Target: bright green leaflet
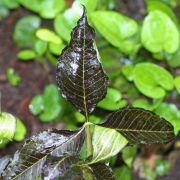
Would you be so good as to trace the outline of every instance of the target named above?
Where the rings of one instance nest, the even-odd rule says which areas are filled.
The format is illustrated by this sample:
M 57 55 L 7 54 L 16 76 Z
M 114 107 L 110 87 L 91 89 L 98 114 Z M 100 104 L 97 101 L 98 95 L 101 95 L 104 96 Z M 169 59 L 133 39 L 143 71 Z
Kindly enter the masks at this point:
M 3 138 L 4 139 L 12 140 L 14 136 L 16 128 L 16 118 L 12 115 L 8 113 L 3 112 L 1 113 L 0 114 L 0 125 L 1 123 L 0 128 L 0 144 Z
M 157 10 L 153 10 L 155 11 L 150 12 L 143 22 L 143 25 L 141 35 L 141 40 L 144 47 L 148 50 L 153 53 L 157 53 L 163 51 L 165 51 L 169 53 L 173 53 L 178 49 L 179 45 L 179 32 L 176 26 L 170 17 L 166 14 L 161 11 Z
M 23 122 L 19 119 L 17 119 L 16 126 L 16 130 L 14 136 L 14 140 L 19 141 L 25 140 L 24 139 L 27 132 L 26 128 Z
M 165 97 L 166 91 L 172 90 L 174 86 L 173 82 L 173 78 L 171 74 L 166 70 L 162 67 L 154 64 L 148 63 L 140 63 L 136 65 L 134 69 L 134 82 L 137 88 L 138 88 L 140 92 L 149 97 L 157 99 Z
M 52 31 L 48 29 L 42 28 L 40 29 L 38 29 L 36 33 L 36 36 L 40 39 L 47 42 L 51 42 L 57 44 L 61 44 L 62 42 L 62 40 Z
M 131 54 L 135 52 L 137 49 L 137 43 L 135 39 L 129 39 L 133 37 L 132 36 L 136 35 L 136 34 L 138 30 L 138 25 L 134 20 L 122 15 L 122 14 L 116 12 L 110 11 L 95 11 L 97 12 L 93 12 L 91 16 L 91 19 L 96 28 L 106 40 L 116 47 L 117 47 L 123 52 L 127 54 Z
M 19 52 L 18 53 L 17 57 L 21 60 L 23 61 L 32 60 L 36 58 L 37 56 L 36 52 L 32 50 L 23 50 Z
M 116 131 L 112 129 L 102 127 L 98 126 L 95 126 L 94 130 L 92 143 L 93 145 L 93 157 L 91 163 L 99 162 L 114 156 L 123 148 L 127 145 L 128 141 L 121 135 Z
M 177 91 L 180 95 L 180 76 L 177 76 L 174 80 L 174 83 Z
M 177 105 L 172 104 L 162 103 L 155 111 L 157 114 L 165 118 L 166 118 L 166 120 L 170 122 L 174 127 L 174 131 L 176 135 L 180 130 L 180 110 L 175 106 Z
M 63 0 L 19 0 L 19 3 L 26 7 L 26 8 L 31 10 L 37 13 L 39 13 L 40 16 L 44 18 L 53 18 L 66 7 L 65 1 Z
M 18 86 L 21 81 L 21 77 L 17 74 L 13 68 L 8 68 L 6 72 L 6 75 L 9 82 L 12 86 Z

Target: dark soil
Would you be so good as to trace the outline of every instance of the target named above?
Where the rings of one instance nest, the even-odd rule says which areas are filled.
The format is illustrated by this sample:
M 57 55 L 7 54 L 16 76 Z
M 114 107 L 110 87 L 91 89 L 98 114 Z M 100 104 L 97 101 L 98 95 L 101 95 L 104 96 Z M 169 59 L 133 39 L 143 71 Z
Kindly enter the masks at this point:
M 28 106 L 31 99 L 34 95 L 42 92 L 45 85 L 51 83 L 55 83 L 55 69 L 48 64 L 48 68 L 49 72 L 45 71 L 43 67 L 36 61 L 25 62 L 21 62 L 16 58 L 18 50 L 17 46 L 14 44 L 12 36 L 15 24 L 18 19 L 25 15 L 29 14 L 31 13 L 21 8 L 20 9 L 13 11 L 9 17 L 5 19 L 0 22 L 0 82 L 0 90 L 2 94 L 2 111 L 11 113 L 19 118 L 24 122 L 26 126 L 28 131 L 27 136 L 28 137 L 42 130 L 42 129 L 55 128 L 61 129 L 62 127 L 61 123 L 59 124 L 49 124 L 41 123 L 38 118 L 32 115 L 29 111 Z M 17 73 L 22 77 L 22 81 L 18 87 L 12 87 L 9 83 L 5 74 L 8 67 L 13 67 Z M 21 143 L 11 143 L 5 148 L 0 150 L 0 157 L 15 152 L 18 147 Z

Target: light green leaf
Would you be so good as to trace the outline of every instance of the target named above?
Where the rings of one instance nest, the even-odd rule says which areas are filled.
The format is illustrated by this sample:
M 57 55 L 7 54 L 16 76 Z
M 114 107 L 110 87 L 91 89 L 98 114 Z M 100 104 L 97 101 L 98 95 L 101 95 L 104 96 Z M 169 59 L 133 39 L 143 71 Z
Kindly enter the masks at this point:
M 47 46 L 47 42 L 45 42 L 41 40 L 37 40 L 34 46 L 34 48 L 38 55 L 42 55 L 46 52 Z
M 169 53 L 173 53 L 178 49 L 179 45 L 179 34 L 178 30 L 176 26 L 170 17 L 166 14 L 158 10 L 153 10 L 155 11 L 150 12 L 144 21 L 141 34 L 141 39 L 142 43 L 146 49 L 153 53 L 157 53 L 163 51 L 163 50 Z
M 10 0 L 2 0 L 4 6 L 5 6 L 9 9 L 14 9 L 18 7 L 19 7 L 18 0 L 12 0 L 14 1 Z
M 114 130 L 108 128 L 104 128 L 99 126 L 95 126 L 94 130 L 92 143 L 93 145 L 93 157 L 91 162 L 89 163 L 93 163 L 106 160 L 107 159 L 116 155 L 121 149 L 125 147 L 128 142 L 126 139 L 117 132 Z
M 53 18 L 66 7 L 66 4 L 64 0 L 19 0 L 19 4 L 20 3 L 25 7 L 28 9 L 29 9 L 37 13 L 39 13 L 40 16 L 44 18 Z
M 163 12 L 164 13 L 165 13 L 173 20 L 176 25 L 178 24 L 178 22 L 176 16 L 171 8 L 166 4 L 160 1 L 154 0 L 148 0 L 147 3 L 147 11 L 150 12 L 155 10 L 159 10 Z
M 173 78 L 171 74 L 166 70 L 162 67 L 154 64 L 148 63 L 139 63 L 141 64 L 137 64 L 134 69 L 134 81 L 136 86 L 139 90 L 140 92 L 149 97 L 158 99 L 159 98 L 163 98 L 168 90 L 172 90 L 174 86 L 173 82 Z
M 97 106 L 103 109 L 110 110 L 112 111 L 115 110 L 119 109 L 121 106 L 121 93 L 117 90 L 112 88 L 108 88 L 107 93 L 105 98 L 99 102 Z
M 122 72 L 125 77 L 130 81 L 133 81 L 133 69 L 134 69 L 133 65 L 126 65 L 122 67 Z
M 57 44 L 50 42 L 49 44 L 49 48 L 50 52 L 56 55 L 60 55 L 62 50 L 64 49 L 65 45 L 63 43 L 59 44 Z
M 171 104 L 162 103 L 155 111 L 157 114 L 163 117 L 173 125 L 175 134 L 177 134 L 180 130 L 180 110 L 175 106 L 177 105 Z
M 35 41 L 36 40 L 35 33 L 36 29 L 40 26 L 41 20 L 38 16 L 32 15 L 23 17 L 16 23 L 15 28 L 13 35 L 13 38 L 17 45 L 22 47 L 26 46 L 27 47 L 31 46 Z
M 125 147 L 122 151 L 122 157 L 127 166 L 130 168 L 132 167 L 134 158 L 135 158 L 137 151 L 137 146 L 129 146 Z
M 20 81 L 21 81 L 21 77 L 17 74 L 13 68 L 8 68 L 6 72 L 6 75 L 8 80 L 12 86 L 16 86 L 19 85 Z
M 62 40 L 58 37 L 60 36 L 58 36 L 52 31 L 48 29 L 42 28 L 40 29 L 38 29 L 36 33 L 36 36 L 40 39 L 47 42 L 51 42 L 57 44 L 61 44 L 62 42 Z
M 178 93 L 180 94 L 180 76 L 178 76 L 174 79 L 174 83 Z
M 30 104 L 29 107 L 30 111 L 35 115 L 37 115 L 41 113 L 44 109 L 44 105 L 43 98 L 41 95 L 36 95 L 38 96 L 33 97 L 33 99 L 32 99 Z
M 2 139 L 6 139 L 5 138 L 9 140 L 12 140 L 14 136 L 16 127 L 16 118 L 12 115 L 8 113 L 3 112 L 1 113 L 0 114 L 0 142 Z
M 110 11 L 96 11 L 91 14 L 91 19 L 96 28 L 106 40 L 116 47 L 118 47 L 121 51 L 125 53 L 130 54 L 136 51 L 137 49 L 137 40 L 132 38 L 136 34 L 138 30 L 138 26 L 136 22 L 134 20 L 122 15 L 122 14 L 116 12 Z
M 16 125 L 16 129 L 14 137 L 14 140 L 19 141 L 25 140 L 24 139 L 27 132 L 26 128 L 23 122 L 19 119 L 17 119 Z
M 32 50 L 23 50 L 19 52 L 18 53 L 17 57 L 21 60 L 25 61 L 28 60 L 32 60 L 36 58 L 37 56 L 36 52 Z
M 131 169 L 126 166 L 123 166 L 119 168 L 115 168 L 113 172 L 115 176 L 115 179 L 118 180 L 132 180 L 132 176 L 131 173 L 132 175 Z
M 169 65 L 174 68 L 179 67 L 180 67 L 180 45 L 178 49 L 174 54 L 168 54 L 166 55 L 166 59 Z

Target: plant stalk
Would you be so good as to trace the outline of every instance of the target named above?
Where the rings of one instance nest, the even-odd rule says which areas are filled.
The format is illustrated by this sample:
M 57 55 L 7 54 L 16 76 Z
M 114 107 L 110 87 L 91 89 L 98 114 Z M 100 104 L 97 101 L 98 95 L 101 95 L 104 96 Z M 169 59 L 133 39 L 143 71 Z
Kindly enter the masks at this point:
M 89 123 L 86 127 L 86 156 L 89 157 L 92 155 L 92 145 L 91 134 L 90 127 Z M 86 115 L 86 122 L 89 122 L 88 115 Z

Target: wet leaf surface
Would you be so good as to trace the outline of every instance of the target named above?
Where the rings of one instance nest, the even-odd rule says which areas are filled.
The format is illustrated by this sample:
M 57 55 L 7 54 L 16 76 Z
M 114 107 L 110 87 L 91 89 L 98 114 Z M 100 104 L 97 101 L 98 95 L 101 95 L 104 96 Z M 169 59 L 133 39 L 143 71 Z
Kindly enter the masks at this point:
M 37 178 L 42 172 L 43 167 L 45 171 L 48 166 L 49 168 L 48 163 L 49 163 L 48 159 L 56 158 L 57 160 L 64 157 L 68 155 L 69 156 L 78 155 L 84 142 L 85 135 L 85 131 L 86 130 L 82 129 L 79 131 L 71 131 L 65 130 L 59 131 L 55 130 L 51 131 L 46 131 L 42 132 L 37 135 L 33 136 L 30 140 L 26 141 L 25 145 L 23 146 L 21 150 L 16 152 L 11 162 L 5 170 L 3 174 L 3 179 L 10 179 L 33 179 Z
M 84 7 L 84 12 L 82 16 L 78 22 L 76 27 L 72 31 L 71 36 L 71 40 L 69 44 L 62 52 L 59 59 L 57 70 L 57 81 L 61 91 L 62 95 L 68 100 L 81 112 L 85 115 L 93 111 L 96 105 L 99 101 L 105 97 L 107 89 L 108 79 L 104 72 L 104 71 L 99 61 L 96 49 L 94 47 L 95 30 L 89 25 L 87 20 L 85 8 Z
M 125 108 L 117 111 L 111 114 L 106 118 L 105 122 L 101 124 L 101 126 L 114 129 L 121 133 L 131 144 L 136 144 L 143 143 L 141 144 L 160 143 L 167 143 L 173 140 L 174 138 L 174 132 L 173 127 L 169 122 L 153 113 L 153 112 L 139 108 Z

